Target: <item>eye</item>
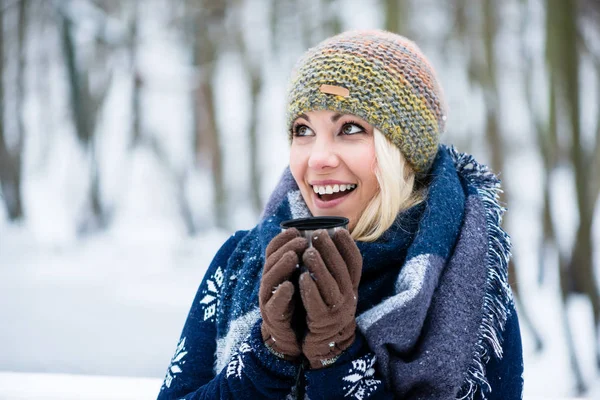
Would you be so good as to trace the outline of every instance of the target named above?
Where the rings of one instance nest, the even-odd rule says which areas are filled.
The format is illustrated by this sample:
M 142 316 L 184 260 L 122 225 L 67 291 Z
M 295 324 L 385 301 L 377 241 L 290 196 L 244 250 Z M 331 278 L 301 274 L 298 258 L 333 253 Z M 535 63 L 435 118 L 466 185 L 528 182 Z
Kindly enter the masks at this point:
M 343 125 L 342 129 L 342 133 L 346 135 L 353 135 L 359 133 L 364 133 L 365 131 L 363 127 L 355 123 L 347 123 Z
M 293 136 L 310 136 L 314 134 L 312 130 L 307 126 L 303 124 L 298 124 L 293 127 Z

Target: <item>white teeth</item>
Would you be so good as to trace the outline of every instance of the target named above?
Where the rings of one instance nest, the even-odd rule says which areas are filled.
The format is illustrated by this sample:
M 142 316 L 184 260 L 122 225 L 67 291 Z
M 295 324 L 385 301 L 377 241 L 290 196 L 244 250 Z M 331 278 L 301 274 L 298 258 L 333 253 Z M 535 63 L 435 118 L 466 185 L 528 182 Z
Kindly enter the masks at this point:
M 327 194 L 331 194 L 339 192 L 342 192 L 354 189 L 357 186 L 354 184 L 345 184 L 339 185 L 337 184 L 332 186 L 330 185 L 323 186 L 315 185 L 312 186 L 314 192 L 320 195 Z

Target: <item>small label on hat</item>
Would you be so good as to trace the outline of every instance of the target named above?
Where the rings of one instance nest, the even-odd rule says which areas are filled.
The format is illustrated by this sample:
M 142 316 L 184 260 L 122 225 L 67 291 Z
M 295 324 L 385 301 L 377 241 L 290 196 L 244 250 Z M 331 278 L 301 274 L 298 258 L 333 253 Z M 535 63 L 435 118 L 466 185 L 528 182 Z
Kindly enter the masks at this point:
M 322 84 L 319 89 L 322 93 L 330 94 L 344 97 L 348 97 L 350 93 L 348 89 L 340 86 L 336 86 L 332 85 Z

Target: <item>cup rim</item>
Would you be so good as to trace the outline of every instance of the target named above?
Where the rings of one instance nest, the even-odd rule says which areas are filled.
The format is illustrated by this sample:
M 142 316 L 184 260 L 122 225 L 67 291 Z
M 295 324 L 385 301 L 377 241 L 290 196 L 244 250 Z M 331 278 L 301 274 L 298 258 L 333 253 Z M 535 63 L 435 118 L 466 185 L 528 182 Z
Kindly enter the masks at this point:
M 329 229 L 341 227 L 346 228 L 349 222 L 348 218 L 336 216 L 321 216 L 319 217 L 313 217 L 293 219 L 281 222 L 279 226 L 283 229 L 295 228 L 301 230 L 308 230 Z

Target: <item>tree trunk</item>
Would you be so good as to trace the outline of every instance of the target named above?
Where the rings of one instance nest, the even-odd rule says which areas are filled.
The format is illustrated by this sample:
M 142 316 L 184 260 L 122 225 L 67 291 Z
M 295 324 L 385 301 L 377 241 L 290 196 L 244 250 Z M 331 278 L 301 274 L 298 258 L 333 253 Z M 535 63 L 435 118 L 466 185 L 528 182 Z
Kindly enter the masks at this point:
M 570 157 L 575 176 L 579 224 L 576 240 L 571 252 L 569 261 L 561 261 L 561 289 L 564 302 L 573 293 L 581 293 L 587 296 L 592 305 L 595 324 L 595 337 L 598 337 L 598 320 L 600 316 L 600 301 L 595 283 L 595 279 L 592 262 L 591 239 L 591 226 L 593 207 L 590 203 L 591 197 L 589 191 L 590 181 L 588 167 L 593 158 L 582 148 L 581 135 L 579 92 L 579 59 L 577 23 L 577 4 L 555 0 L 547 0 L 548 59 L 550 64 L 552 80 L 551 84 L 555 86 L 565 112 L 557 117 L 567 118 L 571 139 Z M 586 386 L 582 377 L 576 377 L 578 394 L 585 392 Z M 596 360 L 600 365 L 600 345 L 595 341 Z
M 538 277 L 538 281 L 541 285 L 543 281 L 545 270 L 545 246 L 549 245 L 555 248 L 559 254 L 561 249 L 558 246 L 551 209 L 551 183 L 550 179 L 552 172 L 556 169 L 558 162 L 558 124 L 557 126 L 556 88 L 552 83 L 553 79 L 551 77 L 549 86 L 550 86 L 548 137 L 546 138 L 541 127 L 537 128 L 537 142 L 541 153 L 544 166 L 544 202 L 542 214 L 543 221 L 542 225 L 543 229 L 543 234 L 539 249 L 540 257 L 540 263 Z M 534 107 L 530 104 L 530 111 Z
M 385 24 L 385 29 L 391 32 L 402 34 L 405 27 L 405 17 L 406 13 L 405 6 L 405 0 L 386 0 L 384 4 Z
M 60 14 L 62 28 L 61 32 L 62 36 L 62 42 L 69 85 L 70 101 L 72 110 L 72 117 L 74 121 L 76 133 L 78 138 L 82 144 L 87 145 L 91 139 L 91 130 L 89 126 L 91 119 L 89 115 L 89 105 L 86 98 L 83 94 L 85 90 L 81 88 L 84 81 L 81 77 L 76 58 L 76 50 L 72 30 L 72 23 L 68 16 L 64 14 L 64 10 Z
M 261 188 L 261 177 L 259 165 L 260 159 L 258 152 L 258 123 L 259 101 L 259 96 L 263 85 L 261 73 L 259 68 L 251 66 L 249 70 L 251 82 L 251 99 L 250 122 L 250 181 L 251 183 L 250 188 L 253 208 L 257 215 L 261 213 L 263 206 L 260 190 Z
M 208 165 L 212 173 L 213 181 L 213 204 L 217 227 L 226 229 L 228 224 L 225 184 L 224 180 L 222 151 L 219 134 L 217 130 L 214 103 L 214 91 L 213 84 L 215 72 L 214 65 L 216 58 L 216 46 L 212 38 L 210 30 L 211 23 L 211 10 L 201 9 L 197 14 L 194 24 L 195 38 L 195 43 L 193 47 L 193 53 L 194 65 L 198 72 L 198 83 L 194 93 L 195 148 L 196 161 Z
M 324 0 L 324 2 L 326 9 L 324 12 L 324 15 L 328 15 L 326 30 L 328 37 L 333 35 L 338 34 L 342 31 L 342 23 L 341 18 L 339 12 L 333 13 L 329 12 L 332 8 L 338 10 L 335 6 L 335 0 Z
M 550 247 L 560 251 L 557 244 L 551 207 L 550 179 L 552 172 L 557 168 L 559 150 L 557 124 L 556 99 L 556 90 L 552 83 L 553 79 L 549 79 L 548 121 L 544 122 L 537 114 L 534 104 L 536 97 L 533 88 L 534 75 L 533 58 L 525 43 L 525 36 L 529 21 L 529 16 L 527 12 L 527 2 L 523 0 L 522 5 L 524 9 L 521 24 L 521 55 L 525 63 L 523 80 L 528 109 L 532 123 L 536 140 L 536 144 L 543 162 L 543 207 L 541 215 L 542 237 L 538 249 L 538 282 L 541 286 L 544 282 L 547 261 L 546 248 Z
M 554 225 L 551 209 L 550 180 L 550 170 L 546 168 L 544 169 L 543 186 L 544 184 L 543 193 L 544 200 L 542 214 L 542 239 L 538 251 L 539 255 L 538 278 L 538 283 L 541 284 L 544 282 L 546 266 L 547 263 L 546 258 L 546 247 L 550 246 L 560 252 L 556 239 Z
M 141 101 L 141 97 L 142 79 L 139 71 L 137 58 L 138 44 L 138 20 L 139 0 L 132 0 L 131 5 L 132 9 L 131 12 L 132 13 L 129 27 L 130 57 L 130 61 L 133 87 L 132 88 L 131 109 L 132 113 L 131 130 L 131 148 L 135 147 L 140 141 L 142 136 L 141 127 L 142 116 Z
M 563 307 L 561 313 L 563 328 L 565 335 L 566 344 L 569 356 L 569 361 L 575 382 L 575 393 L 578 397 L 584 395 L 588 389 L 583 376 L 576 353 L 572 331 L 568 318 L 566 306 L 569 295 L 569 284 L 570 278 L 567 263 L 563 257 L 559 255 L 560 285 L 560 294 Z
M 575 173 L 575 180 L 577 191 L 577 200 L 579 212 L 579 227 L 568 267 L 575 281 L 575 290 L 587 295 L 592 305 L 597 339 L 600 320 L 600 296 L 598 292 L 593 265 L 592 238 L 592 226 L 595 194 L 590 192 L 593 187 L 592 177 L 589 166 L 593 164 L 593 155 L 584 148 L 581 142 L 581 137 L 579 83 L 579 54 L 577 44 L 577 12 L 576 5 L 572 2 L 562 2 L 564 23 L 561 27 L 563 39 L 561 52 L 564 71 L 562 82 L 566 86 L 565 91 L 568 107 L 572 135 L 571 156 Z M 596 342 L 596 358 L 597 364 L 600 368 L 600 343 Z
M 250 108 L 249 142 L 250 192 L 252 206 L 256 214 L 259 215 L 263 208 L 263 204 L 260 191 L 261 187 L 261 177 L 259 165 L 260 162 L 258 140 L 258 123 L 259 103 L 260 95 L 263 85 L 262 73 L 260 65 L 255 65 L 253 58 L 246 46 L 244 40 L 241 21 L 236 24 L 236 30 L 233 34 L 238 52 L 242 60 L 243 67 L 249 76 L 250 82 Z M 235 14 L 239 15 L 240 11 Z
M 497 63 L 494 52 L 498 25 L 497 17 L 498 13 L 497 3 L 490 0 L 485 0 L 483 6 L 483 24 L 482 29 L 484 33 L 483 39 L 485 52 L 485 60 L 479 72 L 474 75 L 479 76 L 479 82 L 483 89 L 486 106 L 486 132 L 487 144 L 491 154 L 491 168 L 497 174 L 505 170 L 505 145 L 502 139 L 500 123 L 498 116 L 501 104 L 498 91 Z M 539 352 L 543 347 L 541 336 L 535 327 L 523 302 L 521 302 L 519 287 L 516 277 L 517 261 L 514 255 L 509 262 L 508 269 L 509 283 L 515 295 L 515 301 L 519 304 L 520 312 L 520 317 L 524 325 L 529 329 L 533 336 L 536 348 Z M 504 185 L 504 192 L 501 196 L 501 200 L 510 207 L 509 189 Z M 506 218 L 510 218 L 510 212 Z
M 103 103 L 109 88 L 112 76 L 110 72 L 100 92 L 94 95 L 91 91 L 89 83 L 90 77 L 90 70 L 80 66 L 77 57 L 77 49 L 73 37 L 73 23 L 65 7 L 69 6 L 65 3 L 58 3 L 62 37 L 63 52 L 67 69 L 70 98 L 71 112 L 77 136 L 82 146 L 90 156 L 88 200 L 89 204 L 89 214 L 84 214 L 83 219 L 79 222 L 78 233 L 87 232 L 103 228 L 108 224 L 109 214 L 101 199 L 101 176 L 96 152 L 95 135 L 95 128 L 100 109 Z
M 22 176 L 22 158 L 24 139 L 25 134 L 23 120 L 24 86 L 24 72 L 26 52 L 25 44 L 27 27 L 27 0 L 20 0 L 18 9 L 17 58 L 16 98 L 17 138 L 15 143 L 11 146 L 7 143 L 4 127 L 4 111 L 0 109 L 0 179 L 1 191 L 9 220 L 16 221 L 24 217 L 21 186 Z M 0 78 L 4 77 L 4 4 L 0 13 Z M 4 84 L 0 81 L 0 105 L 4 106 Z

